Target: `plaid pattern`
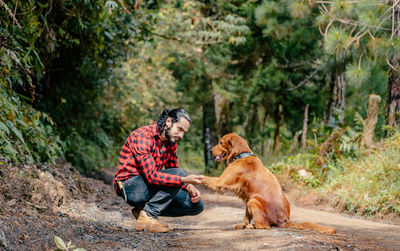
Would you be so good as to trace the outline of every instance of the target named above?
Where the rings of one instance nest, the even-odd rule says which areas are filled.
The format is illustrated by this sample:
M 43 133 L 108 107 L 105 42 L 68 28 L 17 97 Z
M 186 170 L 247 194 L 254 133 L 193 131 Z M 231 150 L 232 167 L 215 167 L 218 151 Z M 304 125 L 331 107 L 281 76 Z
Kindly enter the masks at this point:
M 159 172 L 164 165 L 167 168 L 178 168 L 176 155 L 177 143 L 171 144 L 161 142 L 156 123 L 139 128 L 132 132 L 125 142 L 120 153 L 118 169 L 114 179 L 114 186 L 118 194 L 118 190 L 116 184 L 117 181 L 124 181 L 133 176 L 142 175 L 151 184 L 173 186 L 181 186 L 186 189 L 186 187 L 181 181 L 181 176 L 180 176 Z

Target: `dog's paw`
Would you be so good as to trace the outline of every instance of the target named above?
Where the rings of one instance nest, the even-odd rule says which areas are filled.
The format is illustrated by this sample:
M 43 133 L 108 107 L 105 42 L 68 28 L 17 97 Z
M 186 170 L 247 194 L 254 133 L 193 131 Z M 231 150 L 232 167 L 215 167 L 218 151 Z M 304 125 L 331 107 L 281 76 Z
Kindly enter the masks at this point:
M 236 230 L 243 229 L 247 226 L 244 224 L 239 224 L 235 226 L 235 228 Z
M 336 229 L 327 227 L 322 230 L 318 231 L 319 232 L 323 234 L 334 234 L 336 233 Z
M 266 224 L 262 224 L 258 223 L 258 225 L 256 222 L 255 227 L 257 229 L 269 229 L 270 227 L 270 226 Z
M 248 224 L 244 227 L 247 229 L 254 229 L 255 228 L 253 224 Z

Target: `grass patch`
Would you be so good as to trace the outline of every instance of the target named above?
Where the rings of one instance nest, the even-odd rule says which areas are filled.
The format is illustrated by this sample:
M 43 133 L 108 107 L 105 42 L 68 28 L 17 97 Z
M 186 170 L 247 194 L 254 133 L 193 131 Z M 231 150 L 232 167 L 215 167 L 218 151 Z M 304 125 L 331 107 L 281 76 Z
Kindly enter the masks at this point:
M 343 159 L 335 165 L 340 167 L 330 176 L 329 182 L 317 189 L 317 191 L 324 194 L 326 193 L 333 194 L 333 203 L 339 202 L 344 203 L 346 210 L 352 212 L 362 215 L 370 215 L 394 213 L 400 213 L 400 137 L 390 139 L 385 142 L 385 146 L 368 155 L 357 160 L 351 160 Z
M 333 205 L 343 205 L 343 209 L 349 212 L 367 216 L 378 215 L 384 215 L 393 213 L 400 214 L 400 132 L 397 132 L 395 135 L 380 142 L 375 149 L 368 152 L 363 152 L 359 149 L 357 154 L 346 154 L 342 152 L 335 155 L 335 158 L 326 158 L 327 161 L 321 166 L 316 163 L 317 154 L 299 154 L 291 156 L 270 165 L 268 168 L 276 174 L 289 177 L 296 182 L 304 185 L 308 191 L 313 191 L 321 194 L 321 197 L 328 197 Z M 302 177 L 298 172 L 302 169 L 311 173 L 312 177 Z

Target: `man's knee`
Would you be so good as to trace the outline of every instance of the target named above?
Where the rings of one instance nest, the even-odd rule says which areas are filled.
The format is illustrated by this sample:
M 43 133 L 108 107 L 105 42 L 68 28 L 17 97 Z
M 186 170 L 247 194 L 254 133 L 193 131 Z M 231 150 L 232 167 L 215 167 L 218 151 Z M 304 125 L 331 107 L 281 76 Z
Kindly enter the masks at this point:
M 144 205 L 148 200 L 148 198 L 139 193 L 131 193 L 127 194 L 127 203 L 132 206 L 137 207 L 143 207 Z
M 201 213 L 204 209 L 204 204 L 202 200 L 200 198 L 199 202 L 195 203 L 193 203 L 193 214 L 191 215 L 197 215 Z
M 124 188 L 126 195 L 127 203 L 132 206 L 139 207 L 140 207 L 147 202 L 150 198 L 148 188 L 146 184 L 140 176 L 136 176 L 131 178 L 125 183 Z

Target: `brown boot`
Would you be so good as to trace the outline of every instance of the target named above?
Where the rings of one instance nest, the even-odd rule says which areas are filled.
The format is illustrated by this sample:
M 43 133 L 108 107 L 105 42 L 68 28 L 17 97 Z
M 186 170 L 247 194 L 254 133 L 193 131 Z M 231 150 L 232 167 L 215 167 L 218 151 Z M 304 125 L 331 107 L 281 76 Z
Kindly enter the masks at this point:
M 137 220 L 141 211 L 144 209 L 140 207 L 133 207 L 131 211 L 135 219 Z
M 139 216 L 135 224 L 134 230 L 138 231 L 147 230 L 150 232 L 167 232 L 170 230 L 169 229 L 168 225 L 164 224 L 163 224 L 157 219 L 147 215 L 147 214 L 144 210 L 140 210 Z
M 135 219 L 136 220 L 137 220 L 140 214 L 140 212 L 144 209 L 141 207 L 137 207 L 139 208 L 132 208 L 132 210 L 131 211 Z M 160 222 L 163 227 L 167 227 L 168 229 L 168 224 Z

